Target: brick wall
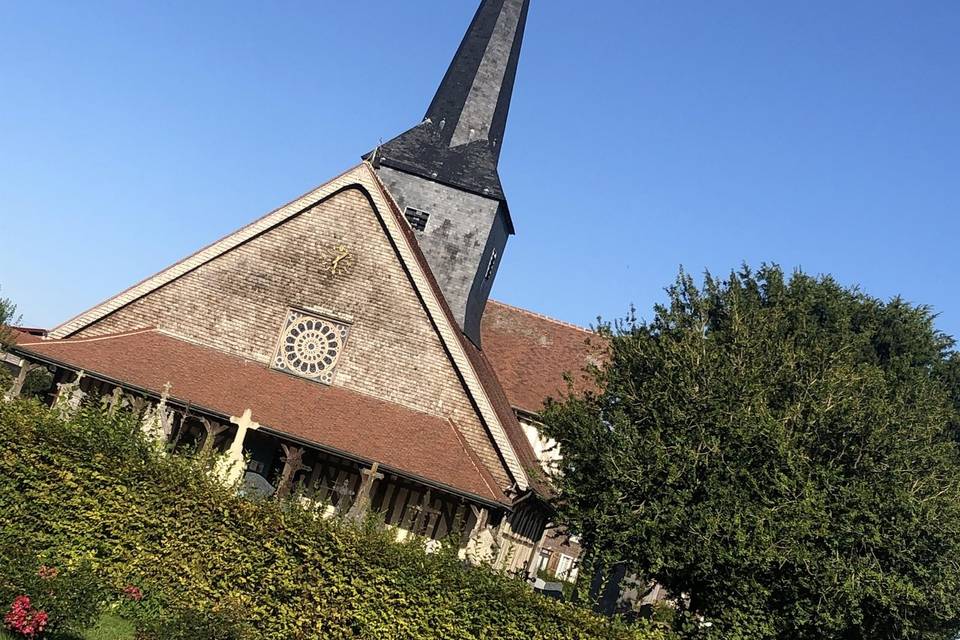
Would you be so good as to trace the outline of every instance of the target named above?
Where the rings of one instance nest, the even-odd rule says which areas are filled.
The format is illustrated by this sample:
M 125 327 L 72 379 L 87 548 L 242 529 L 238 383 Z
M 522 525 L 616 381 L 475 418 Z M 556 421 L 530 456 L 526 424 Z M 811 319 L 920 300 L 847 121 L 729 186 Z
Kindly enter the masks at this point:
M 360 190 L 348 188 L 79 331 L 76 336 L 92 336 L 152 326 L 223 351 L 269 364 L 289 306 L 328 311 L 353 322 L 347 343 L 339 362 L 333 383 L 434 415 L 452 418 L 467 441 L 504 488 L 510 482 L 493 445 L 383 229 L 371 204 Z M 329 259 L 340 244 L 346 246 L 354 260 L 348 273 L 330 274 Z M 362 425 L 358 425 L 358 437 L 362 437 Z

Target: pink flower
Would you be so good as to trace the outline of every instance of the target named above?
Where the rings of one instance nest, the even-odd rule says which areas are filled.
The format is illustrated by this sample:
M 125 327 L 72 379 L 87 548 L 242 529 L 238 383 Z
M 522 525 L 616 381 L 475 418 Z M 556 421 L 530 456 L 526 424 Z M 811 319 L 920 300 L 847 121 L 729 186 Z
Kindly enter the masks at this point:
M 33 609 L 29 596 L 21 595 L 16 598 L 12 604 L 10 611 L 4 616 L 4 622 L 8 628 L 27 638 L 32 639 L 43 633 L 50 619 L 46 611 Z
M 141 590 L 137 587 L 132 585 L 127 585 L 123 590 L 123 594 L 128 598 L 134 601 L 140 602 L 143 598 L 143 595 Z

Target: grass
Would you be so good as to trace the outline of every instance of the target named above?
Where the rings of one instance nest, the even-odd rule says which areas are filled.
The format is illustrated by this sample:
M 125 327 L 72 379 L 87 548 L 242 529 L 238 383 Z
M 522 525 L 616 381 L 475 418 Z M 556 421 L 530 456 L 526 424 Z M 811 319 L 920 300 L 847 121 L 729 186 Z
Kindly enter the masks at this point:
M 82 636 L 82 640 L 128 640 L 134 638 L 134 628 L 131 623 L 121 618 L 108 614 L 103 617 L 95 627 L 87 632 Z
M 57 634 L 48 636 L 49 640 L 132 640 L 134 636 L 134 628 L 132 624 L 121 618 L 108 614 L 103 617 L 96 626 L 79 636 Z M 0 640 L 18 640 L 21 636 L 13 635 L 4 630 L 0 630 Z

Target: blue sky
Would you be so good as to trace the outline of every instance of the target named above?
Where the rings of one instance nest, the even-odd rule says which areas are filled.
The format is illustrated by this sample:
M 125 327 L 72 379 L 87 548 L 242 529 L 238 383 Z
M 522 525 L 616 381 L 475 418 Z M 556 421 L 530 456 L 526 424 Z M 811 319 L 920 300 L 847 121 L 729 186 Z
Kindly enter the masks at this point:
M 493 295 L 502 300 L 580 324 L 623 314 L 631 302 L 645 316 L 678 270 L 726 272 L 742 263 L 770 261 L 836 277 L 884 299 L 897 294 L 935 308 L 940 329 L 960 336 L 960 2 L 684 2 L 533 0 L 500 168 L 518 233 L 508 244 Z M 365 2 L 0 2 L 0 286 L 31 325 L 52 326 L 355 165 L 361 153 L 419 121 L 476 7 L 476 0 L 369 0 Z

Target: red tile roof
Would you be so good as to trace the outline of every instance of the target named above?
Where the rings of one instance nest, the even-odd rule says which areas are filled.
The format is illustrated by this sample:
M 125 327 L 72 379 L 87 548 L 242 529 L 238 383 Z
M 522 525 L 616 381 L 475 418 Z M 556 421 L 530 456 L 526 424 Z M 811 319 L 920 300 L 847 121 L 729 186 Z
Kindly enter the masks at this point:
M 481 339 L 484 352 L 491 363 L 512 405 L 526 413 L 539 414 L 547 397 L 558 398 L 567 392 L 566 374 L 571 374 L 574 392 L 581 392 L 594 387 L 592 379 L 582 371 L 586 366 L 601 364 L 604 351 L 603 340 L 594 332 L 496 301 L 488 300 L 481 323 Z
M 122 382 L 159 395 L 167 382 L 171 382 L 171 399 L 226 416 L 237 416 L 250 407 L 254 419 L 264 427 L 371 463 L 376 461 L 389 470 L 429 481 L 490 502 L 506 503 L 506 499 L 487 470 L 471 455 L 452 422 L 336 386 L 325 386 L 270 369 L 265 365 L 190 343 L 150 328 L 111 336 L 40 341 L 34 336 L 23 335 L 17 350 L 99 376 Z
M 47 334 L 47 330 L 42 328 L 30 327 L 15 326 L 10 328 L 18 332 L 34 336 L 44 336 Z
M 537 317 L 533 314 L 492 301 L 488 304 L 484 319 L 483 337 L 484 351 L 480 352 L 461 332 L 413 233 L 395 202 L 376 174 L 371 170 L 370 174 L 374 178 L 392 213 L 400 223 L 399 227 L 406 236 L 415 258 L 421 266 L 447 320 L 456 330 L 457 336 L 470 360 L 518 459 L 530 476 L 530 469 L 540 470 L 535 454 L 512 410 L 511 405 L 532 413 L 538 412 L 545 396 L 558 394 L 544 389 L 565 389 L 561 372 L 577 368 L 572 366 L 561 369 L 558 383 L 551 382 L 556 376 L 541 368 L 545 361 L 536 350 L 522 349 L 513 353 L 508 332 L 488 340 L 488 318 L 491 314 L 491 308 L 503 308 Z M 534 388 L 525 390 L 530 398 L 524 398 L 523 381 L 510 371 L 541 372 L 542 378 Z M 496 486 L 488 470 L 477 460 L 476 455 L 465 443 L 461 443 L 487 483 Z M 575 350 L 567 349 L 562 353 L 548 354 L 547 360 L 570 363 L 569 354 Z M 541 493 L 549 493 L 544 484 L 537 479 L 531 478 Z M 561 327 L 571 327 L 545 317 L 540 319 Z M 522 339 L 517 344 L 524 346 Z M 458 441 L 460 433 L 455 431 Z
M 512 445 L 533 489 L 542 497 L 551 497 L 554 492 L 552 486 L 543 472 L 543 469 L 512 408 L 506 393 L 498 379 L 493 366 L 484 353 L 465 338 L 464 342 L 467 354 L 485 389 L 491 402 Z
M 37 342 L 41 342 L 43 339 L 42 335 L 28 331 L 18 327 L 12 327 L 13 335 L 18 345 L 19 344 L 23 344 Z

